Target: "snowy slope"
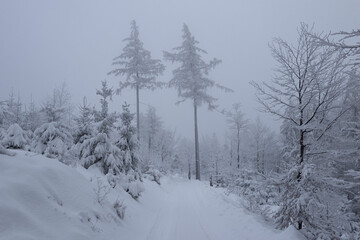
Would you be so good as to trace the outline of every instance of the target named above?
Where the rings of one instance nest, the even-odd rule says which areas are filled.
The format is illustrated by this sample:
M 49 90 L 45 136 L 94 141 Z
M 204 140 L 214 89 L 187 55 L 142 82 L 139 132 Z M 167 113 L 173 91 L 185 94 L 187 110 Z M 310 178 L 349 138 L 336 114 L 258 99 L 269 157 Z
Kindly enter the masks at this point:
M 222 189 L 210 188 L 207 183 L 187 180 L 175 177 L 163 177 L 161 186 L 149 181 L 144 181 L 145 191 L 137 202 L 120 188 L 112 191 L 102 205 L 97 202 L 95 193 L 96 181 L 102 175 L 96 171 L 87 171 L 80 167 L 74 168 L 66 166 L 53 159 L 17 150 L 17 155 L 13 157 L 0 155 L 0 239 L 83 239 L 166 240 L 201 240 L 206 239 L 233 240 L 237 239 L 298 240 L 303 239 L 295 230 L 277 231 L 268 226 L 258 218 L 248 213 L 239 206 L 238 201 L 234 195 L 227 196 Z M 118 218 L 112 206 L 116 199 L 123 200 L 127 207 L 124 221 Z
M 0 155 L 0 239 L 112 239 L 111 236 L 119 231 L 119 227 L 121 222 L 112 208 L 112 204 L 108 201 L 102 206 L 97 202 L 95 192 L 91 183 L 74 169 L 60 163 L 54 159 L 49 159 L 37 154 L 18 151 L 15 157 Z

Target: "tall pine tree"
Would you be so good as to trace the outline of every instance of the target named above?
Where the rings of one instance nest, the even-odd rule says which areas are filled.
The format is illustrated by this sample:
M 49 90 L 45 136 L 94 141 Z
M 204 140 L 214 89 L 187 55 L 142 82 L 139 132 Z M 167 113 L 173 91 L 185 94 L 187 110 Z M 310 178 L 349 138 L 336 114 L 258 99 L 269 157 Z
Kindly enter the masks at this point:
M 123 40 L 128 43 L 123 49 L 123 53 L 114 59 L 112 65 L 116 66 L 116 68 L 108 73 L 109 74 L 125 76 L 124 80 L 120 82 L 117 93 L 119 93 L 124 89 L 129 87 L 136 90 L 137 118 L 137 138 L 140 139 L 140 118 L 139 93 L 140 89 L 149 89 L 153 90 L 164 85 L 160 82 L 156 81 L 156 77 L 160 75 L 164 71 L 165 67 L 161 64 L 160 60 L 151 59 L 151 53 L 143 47 L 143 43 L 139 38 L 139 30 L 134 19 L 131 23 L 131 36 Z
M 197 108 L 204 103 L 208 105 L 209 109 L 213 109 L 216 108 L 215 102 L 218 100 L 206 92 L 211 88 L 215 86 L 221 89 L 230 90 L 216 83 L 207 77 L 210 71 L 222 61 L 214 59 L 208 63 L 203 60 L 201 54 L 206 54 L 206 52 L 198 47 L 197 46 L 199 42 L 193 37 L 187 25 L 185 23 L 183 26 L 183 36 L 182 34 L 183 41 L 181 46 L 174 48 L 174 53 L 164 52 L 165 59 L 173 63 L 176 62 L 180 63 L 180 67 L 174 70 L 173 71 L 173 77 L 169 83 L 169 86 L 177 89 L 180 99 L 178 103 L 182 102 L 188 99 L 192 102 L 194 110 L 195 147 L 195 157 L 196 179 L 200 180 L 200 167 L 199 144 L 198 135 L 197 112 Z

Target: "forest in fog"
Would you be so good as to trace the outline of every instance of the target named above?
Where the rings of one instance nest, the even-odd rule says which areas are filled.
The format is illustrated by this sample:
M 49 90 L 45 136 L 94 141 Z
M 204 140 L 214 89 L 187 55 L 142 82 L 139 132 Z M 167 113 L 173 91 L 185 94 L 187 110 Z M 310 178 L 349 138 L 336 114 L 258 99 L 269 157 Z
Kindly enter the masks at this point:
M 262 117 L 255 117 L 244 110 L 248 108 L 240 100 L 227 105 L 219 104 L 222 97 L 235 91 L 214 74 L 221 65 L 228 64 L 213 56 L 213 48 L 196 38 L 201 29 L 192 30 L 191 22 L 182 24 L 180 38 L 172 47 L 154 55 L 142 33 L 142 26 L 133 20 L 124 31 L 128 36 L 118 40 L 121 51 L 113 53 L 113 59 L 108 59 L 109 72 L 104 72 L 104 78 L 98 80 L 97 87 L 85 97 L 71 94 L 71 82 L 60 82 L 40 100 L 24 101 L 17 88 L 8 89 L 8 95 L 0 95 L 0 166 L 5 159 L 42 156 L 53 159 L 78 171 L 90 180 L 95 187 L 96 202 L 105 209 L 107 199 L 121 190 L 137 201 L 141 201 L 142 194 L 153 191 L 146 181 L 151 181 L 161 186 L 172 175 L 188 180 L 198 180 L 213 188 L 221 188 L 229 195 L 233 194 L 241 199 L 241 205 L 248 211 L 262 218 L 274 228 L 282 230 L 292 227 L 306 239 L 323 240 L 332 239 L 353 240 L 360 238 L 360 29 L 347 29 L 331 32 L 318 30 L 315 24 L 299 23 L 290 41 L 287 36 L 277 36 L 268 44 L 273 61 L 272 72 L 267 79 L 248 79 L 248 84 L 255 93 L 260 113 L 275 118 L 281 129 Z M 185 105 L 191 113 L 181 117 L 192 122 L 191 136 L 181 133 L 182 127 L 168 124 L 155 106 L 143 102 L 143 93 L 161 95 L 171 91 L 176 95 L 176 101 L 170 102 L 172 110 L 167 110 L 167 115 L 176 114 L 180 105 Z M 204 119 L 199 122 L 204 110 L 215 113 L 223 119 L 213 130 L 199 133 L 203 127 Z M 108 211 L 126 222 L 126 204 L 117 198 Z M 170 78 L 165 82 L 161 77 L 166 69 L 170 71 Z M 74 97 L 83 101 L 77 103 L 73 102 Z M 0 213 L 0 239 L 2 230 Z M 88 100 L 90 95 L 97 103 Z M 169 99 L 165 98 L 161 101 L 168 103 Z M 91 231 L 97 231 L 94 224 Z

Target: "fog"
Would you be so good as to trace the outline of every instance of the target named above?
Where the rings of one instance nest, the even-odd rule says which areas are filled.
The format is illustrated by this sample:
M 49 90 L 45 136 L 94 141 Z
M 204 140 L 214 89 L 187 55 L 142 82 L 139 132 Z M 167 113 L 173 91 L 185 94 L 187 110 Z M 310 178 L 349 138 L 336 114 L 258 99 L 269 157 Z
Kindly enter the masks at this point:
M 232 94 L 215 90 L 211 92 L 218 100 L 219 109 L 230 109 L 233 103 L 239 102 L 248 119 L 253 120 L 258 116 L 276 131 L 281 124 L 271 117 L 260 112 L 250 81 L 270 81 L 276 65 L 271 56 L 268 45 L 274 37 L 280 37 L 291 42 L 296 39 L 297 27 L 303 22 L 314 25 L 315 31 L 326 32 L 348 31 L 359 27 L 360 21 L 359 13 L 360 1 L 340 1 L 334 0 L 308 1 L 242 1 L 176 0 L 95 1 L 0 1 L 0 100 L 5 100 L 12 90 L 27 104 L 32 97 L 38 105 L 56 87 L 65 81 L 72 96 L 73 105 L 79 105 L 85 95 L 89 103 L 98 105 L 99 99 L 94 92 L 101 87 L 100 80 L 107 79 L 110 85 L 117 89 L 120 77 L 108 76 L 108 72 L 113 69 L 111 65 L 112 59 L 120 54 L 125 44 L 122 40 L 130 35 L 130 20 L 136 20 L 140 31 L 140 38 L 144 43 L 144 47 L 152 52 L 152 58 L 163 59 L 163 51 L 181 45 L 181 24 L 186 23 L 194 36 L 200 42 L 199 46 L 208 52 L 204 59 L 218 58 L 222 60 L 221 64 L 211 72 L 210 77 L 219 83 L 234 90 Z M 176 106 L 177 94 L 174 89 L 161 89 L 156 91 L 144 90 L 140 92 L 141 112 L 145 112 L 148 106 L 154 106 L 167 127 L 176 130 L 178 134 L 193 139 L 193 111 L 189 101 Z M 205 105 L 199 109 L 199 128 L 200 136 L 215 133 L 221 137 L 226 129 L 226 118 L 217 111 L 209 111 Z M 121 111 L 121 104 L 126 100 L 135 112 L 135 90 L 127 89 L 120 95 L 114 97 L 109 106 L 114 110 Z M 166 71 L 158 80 L 168 82 L 172 76 L 171 71 L 177 66 L 165 61 Z

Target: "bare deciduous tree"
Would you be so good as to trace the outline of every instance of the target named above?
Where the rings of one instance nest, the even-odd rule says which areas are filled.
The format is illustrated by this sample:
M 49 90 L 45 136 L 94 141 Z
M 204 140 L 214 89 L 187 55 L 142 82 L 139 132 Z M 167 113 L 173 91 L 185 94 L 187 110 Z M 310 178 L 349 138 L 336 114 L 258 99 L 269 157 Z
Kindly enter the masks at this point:
M 241 140 L 240 132 L 246 127 L 247 123 L 247 121 L 244 116 L 244 113 L 241 112 L 239 103 L 237 103 L 233 105 L 233 111 L 227 112 L 226 114 L 228 123 L 229 123 L 231 129 L 235 131 L 236 137 L 236 142 L 237 160 L 237 168 L 240 169 L 240 138 Z
M 305 162 L 314 154 L 319 154 L 312 151 L 316 144 L 333 125 L 344 112 L 346 110 L 336 107 L 337 101 L 343 92 L 344 86 L 344 59 L 341 53 L 330 48 L 322 46 L 313 41 L 313 29 L 303 23 L 298 31 L 297 45 L 292 45 L 281 39 L 275 39 L 271 47 L 272 54 L 278 65 L 275 76 L 270 83 L 262 82 L 262 84 L 251 82 L 257 91 L 257 97 L 263 108 L 267 112 L 278 117 L 289 124 L 296 133 L 297 142 L 293 146 L 296 153 L 294 161 L 297 168 L 294 181 L 301 185 L 303 176 L 302 177 Z M 301 229 L 308 220 L 304 211 L 299 208 L 290 213 L 296 216 L 290 216 L 289 212 L 283 213 L 279 223 L 280 227 L 285 227 L 290 223 Z M 296 206 L 284 206 L 283 211 L 290 211 Z M 302 193 L 292 195 L 299 200 Z

